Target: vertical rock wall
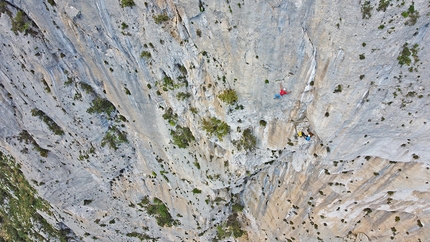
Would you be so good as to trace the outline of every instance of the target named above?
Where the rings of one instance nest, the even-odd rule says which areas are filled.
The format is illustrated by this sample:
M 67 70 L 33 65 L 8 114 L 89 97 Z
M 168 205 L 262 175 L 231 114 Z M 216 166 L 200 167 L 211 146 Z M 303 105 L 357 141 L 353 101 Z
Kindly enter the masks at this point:
M 364 2 L 321 1 L 160 1 L 134 2 L 134 6 L 125 6 L 133 1 L 28 1 L 2 1 L 0 54 L 1 146 L 19 161 L 28 180 L 33 180 L 40 195 L 49 201 L 64 223 L 85 240 L 121 241 L 156 238 L 167 241 L 220 239 L 302 241 L 359 239 L 408 241 L 428 239 L 429 149 L 428 102 L 428 14 L 430 10 L 427 2 L 376 1 Z M 212 116 L 229 125 L 229 133 L 222 137 L 222 129 L 208 135 L 203 125 Z M 166 223 L 150 211 L 150 206 L 164 204 L 170 213 Z M 226 104 L 219 95 L 229 88 L 237 92 L 238 102 Z M 291 93 L 279 99 L 272 98 L 281 85 Z M 255 147 L 240 150 L 240 144 L 251 144 L 254 136 L 256 140 Z M 297 135 L 299 131 L 314 134 L 309 141 Z M 244 233 L 233 230 L 238 221 Z M 244 136 L 248 128 L 252 136 Z

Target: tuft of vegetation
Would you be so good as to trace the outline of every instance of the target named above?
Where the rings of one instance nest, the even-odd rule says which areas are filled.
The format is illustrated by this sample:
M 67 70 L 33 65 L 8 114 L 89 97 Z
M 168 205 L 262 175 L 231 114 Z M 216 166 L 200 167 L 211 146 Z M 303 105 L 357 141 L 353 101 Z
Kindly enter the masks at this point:
M 365 59 L 365 54 L 364 53 L 359 55 L 359 59 L 361 60 Z
M 11 156 L 7 155 L 0 151 L 0 169 L 3 173 L 0 177 L 0 218 L 1 222 L 0 233 L 0 241 L 68 241 L 67 235 L 68 231 L 64 230 L 56 230 L 52 225 L 48 223 L 46 219 L 39 214 L 42 211 L 47 214 L 52 215 L 51 209 L 49 203 L 39 197 L 36 191 L 25 178 L 18 163 Z M 37 181 L 33 181 L 37 184 Z
M 342 86 L 339 84 L 336 88 L 333 93 L 338 93 L 342 92 Z
M 128 141 L 127 137 L 127 133 L 124 131 L 119 130 L 115 125 L 110 127 L 106 133 L 101 142 L 101 146 L 104 147 L 105 145 L 109 145 L 109 147 L 115 150 L 117 150 L 119 145 L 123 143 L 127 143 Z
M 179 92 L 177 95 L 178 100 L 181 100 L 182 101 L 192 96 L 191 95 L 191 94 L 187 92 Z
M 51 90 L 48 84 L 45 79 L 42 79 L 41 81 L 44 85 L 45 86 L 44 90 L 48 93 L 52 92 L 51 91 Z
M 168 121 L 170 125 L 175 126 L 178 119 L 178 115 L 177 114 L 173 112 L 172 108 L 169 107 L 162 116 L 164 119 Z
M 224 239 L 231 236 L 232 235 L 236 238 L 238 238 L 245 234 L 245 231 L 242 230 L 239 222 L 237 218 L 238 217 L 237 213 L 233 213 L 228 217 L 227 222 L 222 223 L 222 224 L 217 226 L 217 238 L 220 240 Z
M 412 154 L 413 159 L 419 159 L 419 156 L 415 154 Z
M 48 128 L 57 135 L 64 135 L 64 131 L 61 128 L 61 127 L 56 124 L 54 120 L 53 120 L 42 111 L 35 108 L 31 110 L 32 116 L 36 116 L 47 124 Z
M 202 120 L 202 127 L 206 132 L 209 136 L 216 135 L 220 141 L 224 140 L 222 138 L 230 132 L 230 126 L 226 123 L 220 120 L 215 117 L 210 117 L 212 118 L 207 118 Z
M 379 4 L 376 10 L 378 11 L 382 11 L 385 12 L 389 5 L 391 0 L 379 0 Z
M 407 11 L 403 12 L 402 13 L 401 15 L 405 18 L 409 17 L 409 18 L 405 23 L 405 25 L 411 26 L 415 25 L 417 21 L 420 16 L 418 11 L 415 10 L 414 5 L 410 5 Z
M 27 34 L 29 29 L 30 29 L 31 22 L 27 20 L 27 18 L 24 12 L 20 10 L 19 10 L 16 15 L 12 20 L 12 27 L 11 29 L 16 35 L 18 31 L 19 32 Z
M 267 124 L 268 123 L 264 120 L 260 120 L 259 122 L 260 126 L 265 127 Z
M 218 96 L 219 99 L 224 102 L 231 105 L 237 102 L 238 101 L 238 97 L 236 91 L 232 89 L 229 89 L 225 90 L 220 94 Z
M 122 22 L 121 25 L 121 29 L 123 29 L 123 30 L 129 27 L 125 22 Z
M 120 4 L 122 8 L 127 7 L 131 7 L 135 6 L 135 4 L 134 0 L 121 0 Z
M 142 51 L 140 55 L 140 58 L 145 58 L 150 59 L 151 57 L 151 53 L 148 51 Z
M 129 89 L 125 87 L 124 88 L 126 95 L 131 95 L 131 93 Z
M 180 148 L 187 148 L 190 144 L 191 142 L 195 141 L 195 137 L 193 135 L 191 131 L 188 127 L 183 127 L 179 125 L 177 125 L 175 130 L 171 130 L 170 133 L 172 137 L 173 141 L 173 144 L 178 146 Z
M 47 157 L 49 152 L 50 151 L 39 146 L 32 136 L 29 134 L 27 130 L 22 130 L 24 131 L 21 131 L 18 137 L 18 139 L 21 143 L 23 141 L 27 144 L 31 144 L 33 145 L 35 150 L 39 152 L 40 156 L 45 157 Z M 26 148 L 25 149 L 20 152 L 25 152 Z
M 370 3 L 370 1 L 365 1 L 363 5 L 361 6 L 362 18 L 365 19 L 369 19 L 371 16 L 371 12 L 373 9 L 373 8 Z
M 197 29 L 196 32 L 197 36 L 200 37 L 201 37 L 202 33 L 203 32 L 199 29 Z
M 91 85 L 81 82 L 80 83 L 81 89 L 85 91 L 87 94 L 94 93 L 95 93 L 94 90 Z
M 167 14 L 160 14 L 158 15 L 153 17 L 156 24 L 160 24 L 169 20 L 169 16 L 168 18 Z
M 243 206 L 238 203 L 234 203 L 232 206 L 232 210 L 234 213 L 241 212 L 243 211 L 244 207 L 245 206 Z
M 244 149 L 246 151 L 251 151 L 255 149 L 257 140 L 255 136 L 252 133 L 251 129 L 249 128 L 247 128 L 243 133 L 241 138 L 239 139 L 241 140 L 233 141 L 233 143 L 239 151 L 240 150 Z
M 408 47 L 408 43 L 403 44 L 403 48 L 400 53 L 398 57 L 397 56 L 398 63 L 402 66 L 405 64 L 410 67 L 412 60 L 412 59 L 410 58 L 411 54 L 415 62 L 417 62 L 419 61 L 418 54 L 418 44 L 414 44 L 412 48 L 411 49 Z
M 200 189 L 196 188 L 195 188 L 192 190 L 193 194 L 200 194 L 202 191 Z
M 151 241 L 156 241 L 160 238 L 154 238 L 146 234 L 142 234 L 134 231 L 135 232 L 127 233 L 126 236 L 129 237 L 133 237 L 137 238 L 142 241 L 153 240 Z
M 167 226 L 167 227 L 171 227 L 173 225 L 179 224 L 179 221 L 173 219 L 167 207 L 163 202 L 163 201 L 155 197 L 154 196 L 152 204 L 146 196 L 138 205 L 146 209 L 147 213 L 155 217 L 158 225 L 162 227 Z
M 91 113 L 89 114 L 96 113 L 100 114 L 104 113 L 108 116 L 111 116 L 111 114 L 117 111 L 115 107 L 108 99 L 97 96 L 92 102 L 91 107 L 87 109 L 87 113 Z

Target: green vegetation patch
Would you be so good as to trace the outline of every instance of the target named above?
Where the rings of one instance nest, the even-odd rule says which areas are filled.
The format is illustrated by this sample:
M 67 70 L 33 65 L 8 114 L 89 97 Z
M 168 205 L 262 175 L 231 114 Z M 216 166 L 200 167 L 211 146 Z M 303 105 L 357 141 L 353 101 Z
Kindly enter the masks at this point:
M 255 136 L 252 133 L 251 129 L 249 128 L 247 128 L 243 133 L 241 138 L 239 140 L 235 141 L 233 141 L 233 143 L 239 151 L 243 149 L 246 151 L 251 151 L 255 149 L 257 140 Z
M 173 141 L 173 144 L 178 146 L 180 148 L 187 148 L 190 144 L 191 142 L 195 141 L 195 137 L 193 135 L 191 131 L 188 127 L 183 127 L 179 125 L 177 125 L 175 130 L 171 130 L 170 133 L 172 137 Z
M 85 91 L 87 94 L 94 93 L 95 93 L 94 90 L 91 85 L 81 82 L 80 83 L 81 89 Z
M 384 13 L 387 9 L 389 5 L 391 0 L 379 0 L 379 2 L 378 6 L 376 10 L 379 11 L 383 11 Z
M 163 90 L 164 91 L 173 90 L 182 86 L 187 86 L 187 83 L 180 83 L 182 84 L 175 83 L 175 81 L 171 78 L 169 76 L 165 76 L 161 82 L 160 84 Z
M 61 231 L 57 230 L 42 217 L 39 213 L 39 210 L 51 215 L 50 206 L 45 200 L 38 197 L 34 188 L 28 183 L 20 169 L 20 167 L 12 157 L 7 155 L 0 151 L 0 167 L 2 174 L 0 177 L 0 219 L 1 223 L 0 232 L 0 241 L 67 241 L 66 235 Z
M 148 51 L 142 51 L 140 55 L 140 58 L 145 58 L 150 59 L 151 57 L 151 53 Z
M 135 232 L 127 233 L 126 236 L 129 237 L 134 237 L 140 239 L 141 241 L 145 241 L 149 240 L 158 241 L 159 237 L 155 238 L 152 237 L 146 234 L 139 233 L 134 231 Z
M 87 109 L 87 112 L 91 114 L 93 113 L 97 113 L 100 114 L 105 113 L 107 116 L 111 116 L 111 114 L 117 111 L 115 107 L 108 99 L 99 97 L 98 96 L 94 99 L 93 99 L 91 107 Z
M 178 116 L 177 114 L 173 112 L 172 108 L 169 107 L 162 116 L 164 119 L 168 121 L 168 122 L 171 126 L 175 126 L 177 121 L 178 121 Z
M 245 234 L 245 231 L 242 230 L 239 222 L 237 218 L 238 217 L 237 213 L 233 213 L 228 217 L 227 222 L 222 223 L 222 224 L 217 226 L 217 238 L 221 240 L 229 237 L 232 235 L 236 238 L 238 238 Z
M 31 144 L 33 145 L 35 150 L 39 152 L 39 154 L 43 157 L 47 157 L 49 152 L 50 151 L 39 146 L 32 136 L 29 134 L 27 130 L 22 130 L 24 131 L 21 131 L 18 137 L 18 139 L 21 143 L 23 141 L 27 144 Z M 26 148 L 20 151 L 23 153 L 27 153 L 28 152 Z
M 8 3 L 5 1 L 0 1 L 0 13 L 5 13 L 11 18 L 12 18 L 12 13 L 8 8 Z M 0 15 L 1 17 L 1 14 Z
M 168 18 L 167 14 L 160 14 L 158 15 L 153 17 L 156 24 L 160 24 L 169 20 L 169 16 Z
M 179 221 L 173 219 L 167 207 L 163 202 L 163 201 L 155 197 L 154 196 L 152 204 L 146 196 L 138 205 L 146 209 L 146 212 L 150 215 L 154 216 L 156 219 L 158 225 L 164 227 L 164 226 L 171 227 L 172 225 L 176 225 L 179 224 Z
M 412 61 L 410 57 L 411 55 L 416 63 L 417 62 L 419 61 L 418 54 L 418 44 L 413 45 L 412 49 L 408 47 L 408 43 L 403 44 L 403 48 L 399 54 L 398 58 L 397 56 L 398 63 L 402 66 L 406 64 L 408 66 L 410 66 Z
M 57 135 L 63 135 L 64 133 L 60 126 L 57 125 L 54 120 L 53 120 L 42 111 L 35 108 L 31 110 L 32 116 L 36 116 L 47 124 L 48 128 Z
M 127 7 L 131 7 L 135 6 L 135 4 L 134 0 L 121 0 L 120 4 L 122 8 Z
M 411 26 L 415 25 L 417 21 L 420 16 L 418 11 L 415 10 L 414 5 L 410 5 L 407 11 L 402 12 L 401 16 L 402 15 L 405 19 L 406 18 L 410 17 L 408 18 L 410 19 L 406 20 L 405 25 Z
M 202 128 L 206 131 L 209 136 L 216 135 L 220 141 L 224 140 L 222 138 L 230 132 L 230 126 L 226 123 L 220 120 L 215 117 L 210 117 L 212 118 L 207 118 L 202 120 Z
M 218 96 L 219 99 L 224 102 L 231 105 L 237 102 L 238 101 L 238 97 L 236 91 L 232 89 L 229 89 L 225 90 L 220 94 Z
M 18 31 L 19 32 L 27 34 L 31 26 L 31 22 L 27 19 L 26 15 L 23 11 L 19 10 L 16 15 L 12 20 L 12 27 L 11 29 L 16 35 Z
M 115 150 L 117 150 L 119 145 L 123 143 L 127 143 L 128 141 L 127 137 L 127 133 L 124 131 L 119 130 L 115 125 L 113 127 L 112 125 L 106 133 L 101 142 L 101 146 L 104 147 L 105 145 L 109 145 L 109 147 Z
M 365 1 L 363 5 L 361 6 L 362 18 L 365 19 L 369 19 L 371 16 L 371 11 L 373 10 L 373 6 L 371 6 L 370 1 Z

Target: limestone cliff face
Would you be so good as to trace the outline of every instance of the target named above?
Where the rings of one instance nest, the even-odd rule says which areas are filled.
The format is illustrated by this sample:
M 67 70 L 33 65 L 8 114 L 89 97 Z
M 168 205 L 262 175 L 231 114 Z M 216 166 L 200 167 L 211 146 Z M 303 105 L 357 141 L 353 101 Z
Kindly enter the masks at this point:
M 28 180 L 32 180 L 39 194 L 52 205 L 59 219 L 84 240 L 125 241 L 154 238 L 166 241 L 226 239 L 244 241 L 341 241 L 348 240 L 403 241 L 430 240 L 429 226 L 430 174 L 429 74 L 430 8 L 427 1 L 258 1 L 128 1 L 124 0 L 16 1 L 1 1 L 0 92 L 0 146 L 18 160 Z M 219 129 L 209 133 L 202 127 L 212 116 L 230 126 L 228 134 Z M 171 217 L 166 224 L 147 208 L 164 203 Z M 230 88 L 236 92 L 238 99 L 234 104 L 225 103 L 219 95 Z M 272 98 L 281 85 L 292 93 L 279 99 Z M 297 135 L 299 131 L 314 134 L 309 141 Z M 232 228 L 239 223 L 243 233 Z

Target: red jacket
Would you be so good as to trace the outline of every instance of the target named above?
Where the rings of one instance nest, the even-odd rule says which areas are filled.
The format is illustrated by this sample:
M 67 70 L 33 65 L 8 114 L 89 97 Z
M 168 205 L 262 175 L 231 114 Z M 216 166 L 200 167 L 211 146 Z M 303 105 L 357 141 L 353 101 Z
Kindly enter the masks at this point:
M 282 96 L 288 94 L 288 92 L 282 89 L 280 91 L 280 95 Z

